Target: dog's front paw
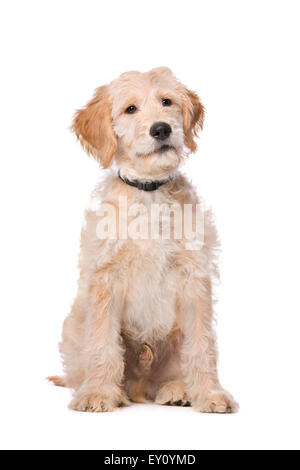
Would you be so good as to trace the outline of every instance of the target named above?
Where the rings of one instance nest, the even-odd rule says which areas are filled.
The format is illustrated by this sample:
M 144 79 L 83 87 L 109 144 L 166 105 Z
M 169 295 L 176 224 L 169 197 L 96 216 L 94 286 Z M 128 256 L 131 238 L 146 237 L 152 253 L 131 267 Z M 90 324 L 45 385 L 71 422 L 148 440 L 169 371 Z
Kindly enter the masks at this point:
M 195 401 L 193 404 L 194 410 L 204 413 L 233 413 L 238 411 L 238 405 L 235 401 L 233 397 L 224 389 L 208 392 L 207 396 Z
M 115 399 L 110 397 L 105 396 L 99 392 L 90 393 L 84 392 L 86 393 L 77 392 L 74 397 L 69 406 L 70 409 L 78 411 L 89 412 L 110 412 L 114 411 L 121 406 L 128 405 L 129 403 L 128 399 L 125 396 L 120 399 L 119 397 Z

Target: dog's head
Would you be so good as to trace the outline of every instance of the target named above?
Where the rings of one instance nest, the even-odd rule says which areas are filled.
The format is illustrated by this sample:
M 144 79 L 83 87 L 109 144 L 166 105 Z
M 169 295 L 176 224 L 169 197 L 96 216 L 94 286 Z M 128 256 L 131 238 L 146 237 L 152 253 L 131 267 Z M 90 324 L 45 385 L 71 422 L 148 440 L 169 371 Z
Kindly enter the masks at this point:
M 175 171 L 181 160 L 185 148 L 192 152 L 197 149 L 195 139 L 198 129 L 203 127 L 204 108 L 196 94 L 188 89 L 179 82 L 168 68 L 160 67 L 145 73 L 135 72 L 126 72 L 108 85 L 98 88 L 92 100 L 81 110 L 76 113 L 73 122 L 73 129 L 86 151 L 94 156 L 104 168 L 110 167 L 115 157 L 116 164 L 128 176 L 144 178 L 154 177 L 159 178 L 168 176 Z

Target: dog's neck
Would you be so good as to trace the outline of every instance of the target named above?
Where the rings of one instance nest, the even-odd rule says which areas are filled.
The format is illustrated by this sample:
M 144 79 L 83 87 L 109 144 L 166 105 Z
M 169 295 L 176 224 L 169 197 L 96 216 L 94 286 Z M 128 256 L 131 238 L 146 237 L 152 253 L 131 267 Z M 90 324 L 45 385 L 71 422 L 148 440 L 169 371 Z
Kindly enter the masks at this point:
M 128 178 L 119 171 L 118 174 L 119 177 L 124 183 L 137 188 L 138 190 L 147 191 L 154 191 L 156 190 L 160 187 L 168 183 L 174 179 L 175 175 L 171 175 L 167 178 L 162 180 L 153 180 L 143 181 L 136 179 L 130 179 Z

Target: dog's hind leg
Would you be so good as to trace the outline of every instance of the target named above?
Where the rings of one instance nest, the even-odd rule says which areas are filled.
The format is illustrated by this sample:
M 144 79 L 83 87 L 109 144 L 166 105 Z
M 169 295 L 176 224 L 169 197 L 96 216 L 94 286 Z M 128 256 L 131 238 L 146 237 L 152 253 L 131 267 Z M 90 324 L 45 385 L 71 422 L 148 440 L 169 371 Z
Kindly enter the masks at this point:
M 75 390 L 78 389 L 85 379 L 85 371 L 82 356 L 84 333 L 84 325 L 87 308 L 86 296 L 80 294 L 75 300 L 70 313 L 64 322 L 62 334 L 62 340 L 60 344 L 60 352 L 63 360 L 64 368 L 64 373 L 63 377 L 59 377 L 55 376 L 51 381 L 57 385 L 71 388 Z
M 148 344 L 144 343 L 141 348 L 137 354 L 136 365 L 134 363 L 135 373 L 137 377 L 127 380 L 126 386 L 128 395 L 131 401 L 138 403 L 148 403 L 149 400 L 146 398 L 147 386 L 147 380 L 149 375 L 151 371 L 151 367 L 154 359 L 153 351 Z
M 77 297 L 72 308 L 71 312 L 64 322 L 62 336 L 62 340 L 60 344 L 60 350 L 64 364 L 65 374 L 61 376 L 56 375 L 47 377 L 47 380 L 57 386 L 62 387 L 67 387 L 75 389 L 78 388 L 84 379 L 83 367 L 81 366 L 80 353 L 80 348 L 82 344 L 82 326 L 84 319 L 84 314 L 85 312 L 81 304 L 81 299 Z

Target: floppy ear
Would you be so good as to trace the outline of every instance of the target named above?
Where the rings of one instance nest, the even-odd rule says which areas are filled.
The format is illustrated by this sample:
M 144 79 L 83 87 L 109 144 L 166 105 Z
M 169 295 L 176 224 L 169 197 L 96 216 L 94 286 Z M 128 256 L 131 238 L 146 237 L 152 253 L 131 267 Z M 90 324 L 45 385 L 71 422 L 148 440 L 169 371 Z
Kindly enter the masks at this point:
M 83 109 L 76 111 L 73 121 L 72 128 L 84 149 L 89 154 L 94 156 L 101 164 L 105 168 L 109 167 L 112 163 L 114 154 L 117 146 L 116 138 L 114 134 L 112 126 L 111 107 L 109 96 L 108 87 L 104 86 L 96 89 L 94 96 Z
M 197 149 L 197 145 L 194 139 L 197 137 L 199 129 L 203 129 L 204 113 L 204 107 L 201 102 L 198 96 L 195 92 L 191 91 L 185 88 L 181 94 L 181 97 L 183 109 L 183 123 L 185 138 L 184 142 L 187 148 L 189 148 L 194 153 Z

